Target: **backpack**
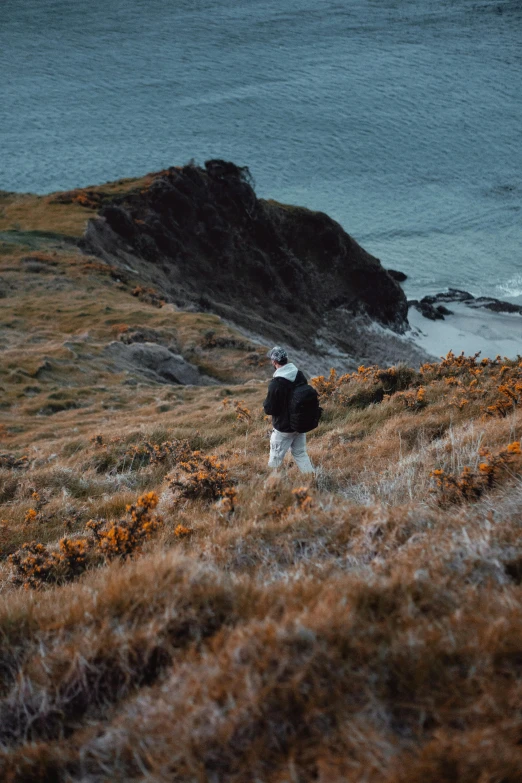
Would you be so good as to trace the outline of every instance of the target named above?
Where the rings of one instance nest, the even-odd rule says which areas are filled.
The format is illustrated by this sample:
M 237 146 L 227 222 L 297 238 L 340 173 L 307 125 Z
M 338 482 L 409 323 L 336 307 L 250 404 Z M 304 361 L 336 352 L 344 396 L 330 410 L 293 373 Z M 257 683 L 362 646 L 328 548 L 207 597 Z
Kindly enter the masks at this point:
M 322 413 L 322 409 L 319 405 L 318 393 L 313 387 L 306 383 L 302 383 L 294 388 L 289 401 L 289 420 L 291 428 L 294 432 L 303 433 L 309 432 L 317 427 Z

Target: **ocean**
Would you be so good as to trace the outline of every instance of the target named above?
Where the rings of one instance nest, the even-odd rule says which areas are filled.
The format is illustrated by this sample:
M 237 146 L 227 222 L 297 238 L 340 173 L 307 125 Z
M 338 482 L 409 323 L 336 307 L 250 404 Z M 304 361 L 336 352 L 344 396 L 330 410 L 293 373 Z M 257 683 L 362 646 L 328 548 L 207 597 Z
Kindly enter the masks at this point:
M 385 265 L 408 273 L 406 293 L 416 297 L 451 286 L 522 303 L 522 0 L 242 0 L 97 0 L 77 4 L 68 0 L 2 0 L 0 24 L 0 190 L 43 193 L 99 183 L 217 156 L 251 168 L 258 195 L 327 212 Z

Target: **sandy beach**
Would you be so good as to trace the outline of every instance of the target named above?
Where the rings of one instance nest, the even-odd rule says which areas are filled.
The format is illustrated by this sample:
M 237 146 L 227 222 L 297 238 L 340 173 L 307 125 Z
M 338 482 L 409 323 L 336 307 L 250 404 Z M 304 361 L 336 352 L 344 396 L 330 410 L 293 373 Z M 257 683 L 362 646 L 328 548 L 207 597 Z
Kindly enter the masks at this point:
M 480 351 L 482 357 L 493 358 L 498 355 L 515 358 L 522 353 L 522 316 L 518 314 L 496 313 L 482 308 L 478 309 L 459 302 L 453 302 L 447 306 L 454 314 L 446 316 L 444 320 L 432 321 L 426 318 L 414 308 L 410 307 L 408 317 L 412 330 L 409 334 L 413 342 L 435 357 L 445 356 L 450 349 L 455 353 L 463 352 L 468 356 Z

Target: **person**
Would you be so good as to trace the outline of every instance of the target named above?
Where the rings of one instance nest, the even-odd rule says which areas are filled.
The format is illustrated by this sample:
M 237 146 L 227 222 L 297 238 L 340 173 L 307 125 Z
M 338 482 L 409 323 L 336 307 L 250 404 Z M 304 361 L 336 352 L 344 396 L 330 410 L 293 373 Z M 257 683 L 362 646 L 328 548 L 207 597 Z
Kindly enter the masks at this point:
M 267 396 L 263 405 L 265 413 L 272 416 L 273 431 L 270 440 L 270 453 L 268 466 L 272 468 L 280 467 L 289 448 L 297 466 L 302 473 L 311 474 L 315 472 L 306 450 L 306 433 L 294 432 L 290 424 L 289 411 L 289 402 L 295 387 L 308 383 L 306 377 L 293 363 L 289 363 L 286 350 L 280 346 L 276 346 L 268 353 L 275 371 L 269 385 Z

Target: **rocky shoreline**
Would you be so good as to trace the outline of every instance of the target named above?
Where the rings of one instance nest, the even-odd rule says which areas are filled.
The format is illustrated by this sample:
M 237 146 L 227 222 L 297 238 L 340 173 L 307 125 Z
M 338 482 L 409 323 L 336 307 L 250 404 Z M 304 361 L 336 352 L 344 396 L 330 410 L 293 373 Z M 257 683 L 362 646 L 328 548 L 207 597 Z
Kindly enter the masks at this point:
M 456 354 L 463 352 L 467 355 L 480 354 L 482 358 L 494 358 L 498 356 L 514 359 L 522 353 L 522 323 L 519 312 L 495 311 L 482 305 L 472 306 L 468 300 L 451 302 L 451 314 L 435 320 L 426 317 L 416 308 L 412 306 L 409 311 L 410 338 L 417 346 L 436 358 L 446 355 L 450 351 Z
M 491 297 L 475 297 L 469 292 L 449 287 L 448 291 L 426 296 L 419 300 L 408 300 L 408 308 L 413 307 L 425 317 L 430 320 L 443 320 L 447 316 L 454 315 L 453 311 L 446 306 L 449 303 L 463 303 L 472 309 L 485 309 L 497 313 L 522 314 L 522 306 L 507 302 Z
M 522 323 L 518 318 L 522 313 L 522 306 L 495 298 L 482 296 L 476 297 L 468 291 L 450 287 L 447 291 L 425 296 L 421 299 L 408 299 L 408 315 L 409 329 L 406 333 L 407 339 L 419 349 L 436 358 L 446 355 L 449 351 L 471 355 L 478 353 L 483 357 L 492 358 L 499 355 L 512 359 L 522 355 Z M 387 271 L 397 281 L 404 282 L 407 278 L 404 273 L 393 270 Z
M 98 215 L 89 221 L 82 247 L 124 273 L 130 269 L 159 291 L 165 300 L 181 308 L 214 313 L 246 334 L 255 334 L 262 342 L 275 340 L 300 354 L 302 364 L 312 371 L 326 362 L 344 372 L 361 364 L 393 364 L 401 361 L 417 365 L 448 350 L 516 356 L 522 349 L 519 324 L 503 319 L 522 314 L 521 306 L 455 289 L 408 301 L 401 285 L 408 277 L 401 271 L 385 268 L 326 214 L 257 198 L 248 169 L 226 161 L 210 160 L 203 166 L 174 167 L 152 176 L 150 186 L 123 194 L 115 199 L 100 198 Z M 428 325 L 446 322 L 446 331 Z

